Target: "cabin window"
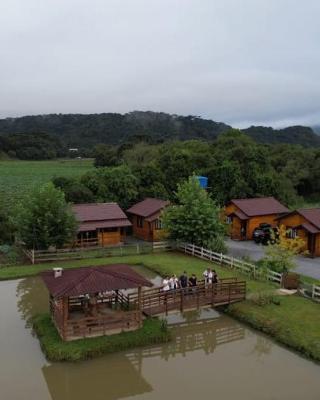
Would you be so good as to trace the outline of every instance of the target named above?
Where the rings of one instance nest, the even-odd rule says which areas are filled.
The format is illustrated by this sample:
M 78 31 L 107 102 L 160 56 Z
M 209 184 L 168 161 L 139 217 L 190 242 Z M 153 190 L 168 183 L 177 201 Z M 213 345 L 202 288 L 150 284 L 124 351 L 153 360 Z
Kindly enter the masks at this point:
M 226 223 L 228 224 L 232 224 L 233 219 L 232 216 L 227 216 L 226 219 Z
M 288 229 L 286 234 L 287 238 L 294 239 L 297 237 L 298 237 L 298 232 L 296 228 L 290 228 Z
M 137 227 L 142 228 L 143 228 L 143 217 L 138 216 L 137 219 Z
M 155 222 L 155 228 L 156 230 L 160 230 L 163 229 L 163 224 L 162 220 L 158 219 L 156 219 Z

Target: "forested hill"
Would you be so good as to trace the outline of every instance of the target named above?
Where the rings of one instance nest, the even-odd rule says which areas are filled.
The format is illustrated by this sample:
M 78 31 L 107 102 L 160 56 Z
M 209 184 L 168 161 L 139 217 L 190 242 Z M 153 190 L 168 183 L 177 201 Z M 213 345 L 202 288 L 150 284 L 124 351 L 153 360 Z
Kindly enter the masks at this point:
M 227 131 L 231 128 L 229 125 L 192 116 L 180 116 L 154 112 L 142 112 L 137 111 L 125 114 L 110 113 L 96 114 L 53 114 L 0 119 L 0 135 L 5 136 L 18 133 L 31 134 L 39 133 L 48 134 L 59 140 L 65 147 L 90 148 L 99 143 L 116 144 L 125 143 L 131 136 L 145 136 L 147 140 L 154 143 L 169 140 L 179 140 L 202 139 L 210 141 L 216 139 L 218 135 Z M 320 146 L 320 137 L 314 133 L 310 127 L 296 126 L 277 130 L 267 127 L 251 127 L 242 131 L 260 143 L 283 143 L 300 144 L 304 146 Z

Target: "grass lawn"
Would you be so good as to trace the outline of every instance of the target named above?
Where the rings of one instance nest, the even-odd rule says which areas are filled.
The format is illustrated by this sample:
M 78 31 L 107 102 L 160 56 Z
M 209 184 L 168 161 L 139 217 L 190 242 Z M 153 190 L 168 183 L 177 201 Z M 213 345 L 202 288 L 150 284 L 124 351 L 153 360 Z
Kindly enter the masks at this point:
M 39 339 L 41 347 L 48 360 L 53 361 L 76 361 L 88 359 L 108 353 L 125 350 L 131 348 L 152 344 L 168 342 L 170 339 L 170 333 L 165 324 L 159 319 L 146 319 L 143 324 L 143 327 L 135 331 L 122 333 L 108 336 L 102 336 L 93 338 L 89 338 L 66 342 L 61 339 L 55 327 L 52 322 L 49 314 L 43 314 L 36 316 L 33 320 L 33 327 Z
M 255 304 L 249 300 L 229 306 L 228 311 L 229 314 L 257 329 L 262 331 L 270 335 L 280 342 L 294 349 L 315 360 L 320 361 L 320 305 L 309 300 L 298 296 L 279 296 L 280 301 L 280 305 L 270 304 L 264 306 L 260 306 Z
M 106 265 L 120 263 L 143 265 L 163 276 L 167 274 L 175 274 L 180 275 L 185 270 L 188 274 L 195 273 L 200 279 L 204 270 L 210 263 L 207 261 L 199 259 L 176 252 L 161 252 L 148 254 L 100 258 L 87 259 L 31 265 L 5 267 L 0 269 L 0 280 L 13 279 L 35 275 L 44 270 L 50 269 L 54 267 L 72 268 L 90 266 Z M 253 292 L 264 290 L 271 290 L 276 287 L 270 283 L 252 280 L 245 276 L 240 274 L 235 271 L 215 265 L 211 264 L 217 272 L 219 277 L 223 278 L 236 276 L 240 279 L 246 279 L 248 291 Z
M 90 159 L 56 159 L 58 160 L 36 161 L 30 161 L 12 160 L 0 161 L 0 197 L 5 201 L 10 201 L 10 205 L 14 201 L 20 198 L 27 192 L 36 186 L 50 181 L 53 176 L 61 176 L 72 177 L 82 175 L 93 167 L 93 161 Z

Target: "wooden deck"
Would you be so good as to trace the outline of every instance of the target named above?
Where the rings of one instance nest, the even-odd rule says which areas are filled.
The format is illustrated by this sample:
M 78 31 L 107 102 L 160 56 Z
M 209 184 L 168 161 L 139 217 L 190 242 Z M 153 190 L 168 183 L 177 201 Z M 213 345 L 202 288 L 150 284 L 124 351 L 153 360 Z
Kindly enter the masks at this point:
M 142 291 L 139 307 L 146 316 L 153 316 L 166 315 L 170 312 L 180 311 L 180 312 L 197 309 L 209 306 L 215 307 L 225 305 L 244 300 L 246 296 L 246 282 L 237 280 L 235 277 L 228 279 L 222 279 L 219 283 L 210 285 L 205 285 L 204 281 L 200 281 L 196 287 L 164 291 L 160 288 L 149 289 Z M 138 306 L 139 300 L 137 293 L 128 294 L 128 302 L 129 306 Z

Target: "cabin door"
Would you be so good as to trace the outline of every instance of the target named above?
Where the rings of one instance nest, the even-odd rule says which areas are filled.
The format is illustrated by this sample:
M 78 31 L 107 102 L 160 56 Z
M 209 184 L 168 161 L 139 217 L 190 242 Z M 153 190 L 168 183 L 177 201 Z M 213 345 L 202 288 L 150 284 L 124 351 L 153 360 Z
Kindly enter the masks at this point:
M 311 257 L 314 257 L 315 253 L 315 235 L 316 234 L 308 233 L 308 250 Z
M 241 240 L 246 240 L 247 238 L 247 221 L 241 221 L 240 230 L 240 236 Z

